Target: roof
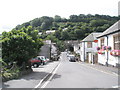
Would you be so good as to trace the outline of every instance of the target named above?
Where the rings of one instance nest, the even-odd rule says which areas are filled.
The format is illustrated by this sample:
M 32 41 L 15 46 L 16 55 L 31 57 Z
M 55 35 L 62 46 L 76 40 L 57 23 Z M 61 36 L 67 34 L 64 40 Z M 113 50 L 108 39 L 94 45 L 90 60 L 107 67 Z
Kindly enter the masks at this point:
M 96 33 L 92 33 L 87 36 L 87 37 L 82 40 L 83 42 L 92 41 L 96 40 L 97 38 L 96 37 L 101 34 L 103 33 L 97 32 Z
M 116 32 L 120 31 L 120 20 L 118 21 L 106 30 L 101 34 L 102 35 L 97 36 L 97 38 L 105 36 Z

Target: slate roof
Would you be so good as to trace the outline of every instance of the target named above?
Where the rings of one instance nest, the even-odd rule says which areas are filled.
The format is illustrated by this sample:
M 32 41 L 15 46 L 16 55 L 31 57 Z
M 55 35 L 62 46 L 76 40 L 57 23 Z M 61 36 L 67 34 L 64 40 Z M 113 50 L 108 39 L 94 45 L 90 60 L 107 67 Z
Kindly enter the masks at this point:
M 120 20 L 118 21 L 106 30 L 101 34 L 102 35 L 97 36 L 97 38 L 105 36 L 119 31 L 120 33 Z
M 87 37 L 82 40 L 83 42 L 92 41 L 96 40 L 97 38 L 96 37 L 101 34 L 103 33 L 97 32 L 96 33 L 92 33 L 87 36 Z

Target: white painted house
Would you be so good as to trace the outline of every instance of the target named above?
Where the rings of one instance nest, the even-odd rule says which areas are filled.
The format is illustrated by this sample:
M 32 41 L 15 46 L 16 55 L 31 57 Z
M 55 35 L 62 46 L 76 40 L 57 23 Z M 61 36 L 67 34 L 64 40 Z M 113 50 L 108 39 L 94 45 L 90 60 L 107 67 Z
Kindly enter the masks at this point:
M 114 24 L 100 35 L 96 38 L 98 38 L 98 46 L 99 46 L 101 50 L 97 51 L 99 52 L 98 57 L 98 63 L 105 65 L 110 65 L 114 66 L 118 65 L 118 62 L 120 62 L 120 21 L 119 21 Z M 108 49 L 106 48 L 109 47 Z M 105 48 L 102 48 L 103 47 Z
M 98 46 L 97 42 L 95 42 L 97 38 L 95 37 L 97 36 L 101 34 L 102 33 L 92 33 L 89 35 L 81 41 L 80 46 L 80 57 L 81 61 L 92 63 L 97 63 L 97 59 L 98 61 L 97 56 L 97 52 L 96 47 Z

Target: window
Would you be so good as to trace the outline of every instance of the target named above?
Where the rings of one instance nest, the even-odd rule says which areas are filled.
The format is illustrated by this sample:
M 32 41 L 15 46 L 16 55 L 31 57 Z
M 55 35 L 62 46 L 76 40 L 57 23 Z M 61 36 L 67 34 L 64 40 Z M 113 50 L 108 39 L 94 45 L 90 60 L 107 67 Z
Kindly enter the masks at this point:
M 92 48 L 92 42 L 87 42 L 87 48 Z
M 113 36 L 114 47 L 114 50 L 120 50 L 120 33 Z
M 101 49 L 103 45 L 104 47 L 104 38 L 103 38 L 100 40 L 101 44 Z

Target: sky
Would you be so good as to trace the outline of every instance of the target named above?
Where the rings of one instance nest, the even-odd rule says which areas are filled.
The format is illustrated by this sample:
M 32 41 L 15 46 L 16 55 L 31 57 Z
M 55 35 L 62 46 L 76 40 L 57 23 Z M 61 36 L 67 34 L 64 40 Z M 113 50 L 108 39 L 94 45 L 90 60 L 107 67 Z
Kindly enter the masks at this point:
M 41 17 L 43 16 L 47 16 L 54 17 L 56 15 L 60 15 L 63 19 L 63 17 L 68 18 L 69 18 L 70 15 L 74 15 L 85 14 L 85 15 L 90 14 L 95 15 L 93 14 L 107 15 L 114 16 L 118 16 L 118 4 L 119 0 L 0 0 L 0 33 L 2 33 L 4 31 L 9 31 L 13 29 L 13 28 L 19 24 L 21 24 L 25 22 L 27 22 L 35 18 Z

